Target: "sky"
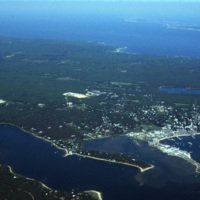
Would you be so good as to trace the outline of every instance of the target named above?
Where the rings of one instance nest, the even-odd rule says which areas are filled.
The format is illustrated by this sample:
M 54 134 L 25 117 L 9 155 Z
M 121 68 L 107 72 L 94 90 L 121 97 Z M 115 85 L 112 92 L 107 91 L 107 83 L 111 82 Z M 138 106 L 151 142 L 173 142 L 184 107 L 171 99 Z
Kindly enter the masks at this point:
M 101 12 L 108 13 L 112 12 L 116 14 L 120 11 L 124 12 L 131 11 L 144 12 L 149 12 L 149 11 L 162 13 L 161 12 L 169 13 L 176 12 L 183 13 L 183 12 L 191 14 L 192 13 L 199 13 L 200 7 L 200 0 L 0 0 L 0 12 L 6 12 L 10 11 L 15 12 L 18 10 L 22 11 L 29 12 L 28 10 L 36 11 L 41 10 L 41 11 L 51 10 L 59 12 L 63 10 L 67 10 L 73 12 L 77 11 L 78 12 L 95 12 L 99 13 Z M 185 4 L 197 4 L 194 6 L 189 6 Z
M 58 1 L 63 2 L 67 2 L 71 1 L 72 2 L 77 1 L 82 2 L 86 1 L 97 2 L 139 2 L 143 1 L 148 2 L 181 2 L 179 3 L 184 2 L 200 2 L 200 0 L 1 0 L 1 2 L 5 1 L 6 2 L 18 2 L 23 1 L 28 2 L 32 1 L 33 2 L 50 2 L 50 1 L 54 2 Z

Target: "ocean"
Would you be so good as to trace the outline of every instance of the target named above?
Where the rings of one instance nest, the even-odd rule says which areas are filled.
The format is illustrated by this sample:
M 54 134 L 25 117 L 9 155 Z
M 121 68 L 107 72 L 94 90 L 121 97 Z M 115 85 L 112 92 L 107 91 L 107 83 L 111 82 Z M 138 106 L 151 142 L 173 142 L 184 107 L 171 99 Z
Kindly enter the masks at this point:
M 162 13 L 151 9 L 149 11 L 143 6 L 138 7 L 133 4 L 131 4 L 129 9 L 126 7 L 115 12 L 114 8 L 107 9 L 102 6 L 98 8 L 94 7 L 84 9 L 83 4 L 78 10 L 78 5 L 65 5 L 64 3 L 63 8 L 56 6 L 48 8 L 33 9 L 29 7 L 26 9 L 22 7 L 15 9 L 11 6 L 7 6 L 6 8 L 0 7 L 0 35 L 25 38 L 38 38 L 62 40 L 95 41 L 118 47 L 127 47 L 126 52 L 138 54 L 167 55 L 165 56 L 181 56 L 200 57 L 200 15 L 195 5 L 191 6 L 192 11 L 186 8 L 182 9 L 182 12 L 176 13 L 176 10 Z

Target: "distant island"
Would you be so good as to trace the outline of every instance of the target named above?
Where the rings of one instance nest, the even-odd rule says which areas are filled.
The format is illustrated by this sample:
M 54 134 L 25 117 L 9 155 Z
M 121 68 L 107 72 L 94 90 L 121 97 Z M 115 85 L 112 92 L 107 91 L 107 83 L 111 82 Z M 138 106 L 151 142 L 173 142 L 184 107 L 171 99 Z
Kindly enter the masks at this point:
M 136 23 L 156 23 L 166 27 L 166 28 L 175 29 L 179 29 L 193 31 L 200 31 L 200 26 L 196 24 L 182 24 L 181 22 L 173 21 L 168 21 L 156 20 L 149 18 L 127 18 L 123 21 L 127 22 Z

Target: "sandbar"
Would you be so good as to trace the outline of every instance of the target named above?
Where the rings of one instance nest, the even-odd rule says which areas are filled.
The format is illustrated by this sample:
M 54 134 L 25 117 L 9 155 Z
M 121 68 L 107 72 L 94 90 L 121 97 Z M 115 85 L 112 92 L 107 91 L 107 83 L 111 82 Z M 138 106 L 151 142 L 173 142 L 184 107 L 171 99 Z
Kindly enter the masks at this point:
M 141 167 L 137 165 L 127 163 L 118 161 L 107 160 L 107 159 L 95 157 L 86 155 L 78 154 L 74 153 L 72 154 L 68 154 L 64 157 L 72 155 L 76 155 L 82 157 L 86 157 L 92 159 L 103 161 L 106 161 L 107 162 L 120 164 L 134 167 L 139 168 L 140 171 L 143 172 L 144 172 L 150 169 L 154 168 L 154 165 L 150 165 L 150 167 L 144 168 Z
M 88 190 L 90 191 L 85 191 L 85 193 L 89 194 L 89 195 L 97 200 L 103 200 L 102 195 L 102 193 L 94 190 Z

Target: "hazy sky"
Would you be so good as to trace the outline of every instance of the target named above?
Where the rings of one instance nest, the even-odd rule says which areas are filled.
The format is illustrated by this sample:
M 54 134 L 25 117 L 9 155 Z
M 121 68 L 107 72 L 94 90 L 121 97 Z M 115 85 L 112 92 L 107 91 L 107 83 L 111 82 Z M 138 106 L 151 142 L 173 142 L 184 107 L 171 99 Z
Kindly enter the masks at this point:
M 92 11 L 97 13 L 101 11 L 105 13 L 116 12 L 117 15 L 119 11 L 129 11 L 134 9 L 134 12 L 149 12 L 149 11 L 169 14 L 173 12 L 174 13 L 183 13 L 188 14 L 199 13 L 200 7 L 200 0 L 0 0 L 0 8 L 1 12 L 7 12 L 7 10 L 12 10 L 14 13 L 18 9 L 24 10 L 28 12 L 29 9 L 36 10 L 45 10 L 49 9 L 58 11 L 66 9 L 73 11 L 84 12 Z
M 71 2 L 78 1 L 80 2 L 85 1 L 89 1 L 96 2 L 94 1 L 103 2 L 117 2 L 115 1 L 120 2 L 139 2 L 143 1 L 150 2 L 200 2 L 200 0 L 0 0 L 3 1 L 7 2 L 10 1 L 15 1 L 13 2 L 22 1 L 32 1 L 37 2 L 35 1 L 41 2 L 56 1 L 64 2 L 67 1 L 73 1 Z

